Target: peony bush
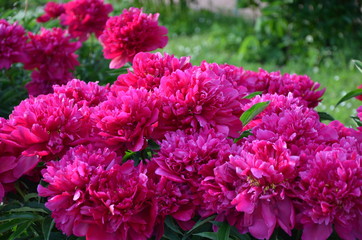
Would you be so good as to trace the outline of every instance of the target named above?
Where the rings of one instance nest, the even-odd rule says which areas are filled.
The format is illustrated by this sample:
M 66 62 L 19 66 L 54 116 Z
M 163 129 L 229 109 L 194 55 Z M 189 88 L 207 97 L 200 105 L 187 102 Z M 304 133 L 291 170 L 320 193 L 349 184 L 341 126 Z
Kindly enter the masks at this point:
M 167 28 L 158 25 L 158 14 L 147 14 L 136 8 L 125 9 L 121 15 L 109 17 L 112 7 L 101 0 L 74 0 L 63 4 L 49 2 L 37 22 L 45 22 L 58 18 L 63 28 L 41 29 L 39 34 L 27 32 L 18 23 L 10 24 L 4 19 L 0 20 L 0 68 L 9 69 L 13 63 L 22 62 L 25 69 L 32 70 L 31 80 L 26 86 L 30 96 L 16 106 L 7 118 L 0 118 L 0 236 L 10 239 L 76 239 L 82 237 L 88 240 L 112 239 L 304 239 L 362 239 L 362 127 L 351 128 L 338 121 L 322 122 L 329 115 L 317 112 L 315 108 L 322 100 L 325 90 L 307 76 L 260 70 L 256 72 L 232 65 L 203 62 L 192 66 L 190 57 L 176 57 L 168 53 L 148 52 L 167 45 Z M 75 79 L 72 72 L 79 63 L 75 53 L 93 32 L 103 47 L 105 59 L 110 59 L 110 68 L 122 68 L 128 61 L 133 65 L 107 85 Z M 356 110 L 356 121 L 359 125 L 362 120 L 362 106 Z M 352 92 L 341 101 L 361 95 L 360 89 Z

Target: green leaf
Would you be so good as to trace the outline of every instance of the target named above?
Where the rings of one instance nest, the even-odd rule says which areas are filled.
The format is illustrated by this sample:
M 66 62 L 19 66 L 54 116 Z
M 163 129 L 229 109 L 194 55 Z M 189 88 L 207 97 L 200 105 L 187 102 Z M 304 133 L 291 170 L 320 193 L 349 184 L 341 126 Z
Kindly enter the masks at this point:
M 358 60 L 352 60 L 352 61 L 360 72 L 362 73 L 362 62 Z
M 270 103 L 270 101 L 266 101 L 268 102 L 263 102 L 257 103 L 250 108 L 241 115 L 240 120 L 242 122 L 243 126 L 247 125 L 247 124 L 266 108 Z
M 175 223 L 172 217 L 171 216 L 167 216 L 165 220 L 165 222 L 166 226 L 172 230 L 173 231 L 182 235 L 183 234 L 180 230 L 179 228 Z
M 26 219 L 13 219 L 13 220 L 2 223 L 0 223 L 0 233 L 3 233 L 13 228 L 18 225 L 29 221 Z
M 214 216 L 211 216 L 205 219 L 201 220 L 200 220 L 197 222 L 195 224 L 192 229 L 187 232 L 187 234 L 191 234 L 193 232 L 198 228 L 204 224 L 212 220 L 216 217 L 216 215 L 212 215 Z
M 7 221 L 15 219 L 31 219 L 35 221 L 41 219 L 42 217 L 36 214 L 28 213 L 15 213 L 11 214 L 0 216 L 0 222 Z
M 44 236 L 44 240 L 49 240 L 50 238 L 51 231 L 53 228 L 54 224 L 54 220 L 50 217 L 45 217 L 47 218 L 44 218 L 42 225 L 42 231 Z
M 351 91 L 341 98 L 335 106 L 336 107 L 341 103 L 350 99 L 357 96 L 362 95 L 362 89 L 356 89 L 352 91 Z
M 217 240 L 228 240 L 230 235 L 230 230 L 231 226 L 229 224 L 225 223 L 224 222 L 218 230 L 217 235 Z
M 218 236 L 217 233 L 213 232 L 203 232 L 201 233 L 197 233 L 192 235 L 200 236 L 204 238 L 212 239 L 213 240 L 218 240 Z
M 233 225 L 231 228 L 231 236 L 239 240 L 252 240 L 252 238 L 247 234 L 241 234 Z
M 245 137 L 247 137 L 254 134 L 251 133 L 251 129 L 248 130 L 244 131 L 243 131 L 239 137 L 235 139 L 234 138 L 234 143 L 238 142 L 239 140 Z
M 242 98 L 247 99 L 251 99 L 256 96 L 259 95 L 260 95 L 264 92 L 260 91 L 256 91 L 258 92 L 254 92 Z
M 352 120 L 356 123 L 358 127 L 361 127 L 362 126 L 362 122 L 358 117 L 352 116 L 351 115 Z
M 34 198 L 37 199 L 39 198 L 39 195 L 36 193 L 28 193 L 30 194 L 26 194 L 24 197 L 24 202 L 28 202 L 29 200 Z
M 32 221 L 28 221 L 26 222 L 25 222 L 16 226 L 16 229 L 11 235 L 8 239 L 9 240 L 13 240 L 19 237 L 22 233 L 26 231 L 32 223 Z
M 329 114 L 325 112 L 318 112 L 318 113 L 320 120 L 321 121 L 326 120 L 330 121 L 334 121 L 335 119 Z
M 124 154 L 122 161 L 125 162 L 126 161 L 134 155 L 137 153 L 130 150 L 128 150 L 125 152 L 125 156 Z
M 37 208 L 25 207 L 22 207 L 18 208 L 12 209 L 8 212 L 39 212 L 43 213 L 48 214 L 48 212 L 41 208 Z

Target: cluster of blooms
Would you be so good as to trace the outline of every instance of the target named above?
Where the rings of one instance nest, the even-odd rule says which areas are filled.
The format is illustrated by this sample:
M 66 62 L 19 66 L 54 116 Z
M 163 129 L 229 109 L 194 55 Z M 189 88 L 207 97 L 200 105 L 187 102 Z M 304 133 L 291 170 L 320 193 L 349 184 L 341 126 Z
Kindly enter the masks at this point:
M 38 185 L 39 196 L 48 197 L 46 205 L 52 212 L 56 227 L 68 235 L 84 236 L 88 239 L 159 239 L 163 236 L 165 216 L 172 216 L 185 231 L 193 226 L 195 217 L 203 218 L 216 214 L 216 221 L 225 221 L 243 233 L 249 233 L 257 239 L 269 239 L 276 228 L 281 228 L 290 236 L 294 228 L 304 229 L 302 239 L 327 239 L 334 229 L 342 239 L 362 239 L 362 166 L 362 131 L 345 127 L 336 120 L 327 125 L 320 122 L 318 114 L 311 106 L 317 105 L 324 91 L 317 89 L 318 84 L 303 76 L 267 72 L 263 70 L 252 72 L 230 65 L 211 64 L 203 61 L 200 66 L 192 66 L 188 57 L 177 58 L 166 54 L 139 53 L 135 57 L 133 70 L 120 76 L 114 84 L 103 86 L 74 79 L 65 85 L 54 87 L 54 93 L 29 98 L 16 107 L 8 119 L 0 119 L 0 149 L 2 158 L 8 159 L 0 174 L 0 198 L 14 181 L 23 174 L 31 174 L 35 165 L 40 161 L 47 165 L 41 171 L 46 186 Z M 246 125 L 240 122 L 239 117 L 252 106 L 261 102 L 269 102 L 268 107 L 260 114 Z M 145 157 L 138 165 L 130 158 L 128 150 L 139 151 Z M 253 134 L 233 142 L 245 130 L 249 130 Z M 264 92 L 250 99 L 245 97 L 254 91 Z M 150 147 L 150 142 L 157 142 L 160 147 L 155 149 Z M 362 107 L 357 110 L 361 118 Z
M 46 4 L 44 9 L 45 13 L 41 16 L 37 18 L 37 22 L 46 22 L 52 19 L 60 18 L 61 25 L 66 26 L 71 37 L 75 38 L 79 38 L 80 41 L 84 41 L 87 40 L 90 34 L 93 33 L 98 37 L 102 32 L 104 28 L 105 24 L 108 19 L 108 14 L 114 10 L 111 4 L 104 4 L 103 0 L 74 0 L 69 2 L 62 4 L 54 2 L 49 2 Z

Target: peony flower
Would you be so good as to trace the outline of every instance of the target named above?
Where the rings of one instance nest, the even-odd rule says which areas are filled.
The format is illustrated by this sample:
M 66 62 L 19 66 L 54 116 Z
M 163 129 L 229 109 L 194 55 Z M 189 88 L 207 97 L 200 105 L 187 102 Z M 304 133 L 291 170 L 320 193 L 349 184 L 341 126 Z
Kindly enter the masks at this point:
M 28 59 L 28 55 L 24 52 L 24 48 L 26 44 L 27 38 L 25 34 L 25 31 L 23 27 L 17 23 L 12 24 L 8 23 L 5 19 L 0 19 L 0 69 L 8 69 L 13 63 L 20 62 L 25 63 Z
M 109 19 L 108 14 L 114 10 L 111 4 L 104 4 L 103 0 L 74 0 L 64 4 L 64 13 L 60 16 L 61 24 L 68 27 L 69 34 L 74 38 L 79 38 L 80 41 L 84 41 L 88 39 L 88 38 L 91 33 L 95 33 L 96 37 L 99 37 L 104 29 L 106 22 Z
M 157 126 L 158 120 L 158 115 L 159 111 L 157 107 L 157 102 L 154 96 L 145 89 L 135 89 L 131 88 L 126 92 L 118 92 L 113 95 L 109 95 L 107 100 L 103 102 L 93 110 L 92 118 L 95 125 L 98 128 L 100 136 L 104 137 L 107 144 L 112 146 L 121 147 L 121 149 L 126 150 L 138 151 L 145 148 L 147 138 L 149 138 L 153 130 Z
M 64 5 L 65 4 L 61 4 L 54 2 L 47 2 L 44 8 L 45 13 L 37 18 L 36 21 L 42 23 L 47 22 L 52 19 L 58 18 L 59 16 L 65 12 Z
M 48 95 L 41 95 L 35 98 L 31 97 L 23 101 L 16 107 L 15 107 L 8 120 L 0 130 L 0 136 L 4 142 L 12 146 L 22 149 L 22 155 L 27 156 L 40 156 L 42 161 L 46 161 L 50 159 L 55 159 L 62 156 L 70 147 L 76 145 L 78 141 L 82 141 L 88 137 L 91 127 L 89 121 L 89 114 L 86 106 L 78 106 L 74 101 L 60 94 L 50 94 Z
M 121 159 L 113 152 L 106 148 L 95 148 L 91 145 L 85 146 L 80 145 L 70 150 L 58 161 L 49 162 L 46 169 L 42 171 L 44 179 L 49 185 L 45 187 L 38 185 L 38 194 L 49 199 L 45 206 L 52 211 L 52 216 L 57 227 L 67 235 L 86 236 L 87 240 L 107 239 L 112 240 L 120 239 L 124 240 L 128 239 L 145 240 L 151 237 L 154 227 L 157 211 L 157 205 L 154 193 L 154 185 L 149 181 L 142 163 L 135 168 L 132 160 L 119 165 Z
M 148 53 L 140 52 L 135 55 L 132 66 L 133 72 L 130 71 L 126 74 L 119 75 L 117 79 L 112 86 L 112 91 L 127 91 L 130 86 L 134 88 L 139 88 L 143 87 L 148 90 L 152 90 L 160 85 L 160 79 L 164 76 L 168 76 L 172 73 L 179 69 L 182 70 L 186 70 L 192 66 L 190 62 L 190 57 L 181 57 L 180 59 L 176 58 L 172 55 L 164 54 L 164 56 L 160 53 Z
M 362 95 L 359 95 L 355 97 L 357 99 L 361 101 L 362 101 Z M 362 84 L 357 87 L 358 89 L 362 89 Z
M 158 25 L 158 18 L 159 14 L 149 14 L 143 13 L 141 9 L 131 7 L 131 8 L 123 10 L 122 14 L 118 16 L 112 17 L 107 21 L 106 26 L 102 34 L 99 38 L 100 41 L 103 46 L 104 57 L 107 59 L 111 59 L 110 68 L 119 68 L 128 62 L 132 62 L 135 55 L 140 52 L 146 52 L 165 47 L 168 41 L 167 33 L 167 28 Z
M 210 70 L 204 71 L 199 67 L 193 67 L 184 71 L 178 70 L 166 77 L 162 77 L 159 89 L 155 92 L 159 99 L 161 105 L 160 112 L 159 126 L 155 131 L 155 138 L 162 136 L 164 132 L 171 131 L 178 129 L 202 128 L 210 126 L 227 135 L 233 137 L 239 137 L 239 131 L 243 128 L 239 118 L 242 112 L 238 92 L 229 81 L 227 81 L 223 75 L 219 76 Z
M 35 71 L 32 74 L 32 82 L 28 83 L 26 87 L 28 88 L 29 94 L 35 96 L 52 92 L 51 86 L 55 84 L 64 84 L 74 78 L 69 71 L 74 69 L 79 63 L 77 60 L 77 56 L 74 52 L 81 46 L 81 42 L 70 42 L 71 38 L 65 35 L 65 32 L 59 28 L 54 28 L 50 30 L 42 28 L 40 34 L 36 35 L 29 32 L 30 41 L 27 46 L 26 51 L 30 57 L 29 61 L 25 63 L 24 68 Z
M 285 95 L 292 93 L 295 98 L 299 98 L 303 104 L 307 106 L 312 108 L 317 106 L 320 101 L 326 89 L 318 90 L 320 84 L 312 81 L 308 76 L 304 75 L 302 76 L 294 74 L 287 74 L 281 75 L 280 72 L 273 72 L 269 73 L 261 68 L 259 72 L 245 71 L 243 75 L 238 79 L 240 85 L 244 86 L 248 89 L 250 93 L 258 91 L 262 91 L 263 93 L 267 93 Z
M 235 175 L 240 178 L 241 182 L 235 182 L 234 185 L 237 195 L 231 202 L 235 207 L 237 211 L 244 213 L 244 225 L 253 236 L 259 239 L 270 238 L 275 228 L 279 226 L 287 233 L 291 236 L 291 231 L 294 227 L 295 219 L 294 209 L 291 198 L 287 195 L 291 185 L 297 177 L 296 164 L 300 157 L 293 156 L 287 148 L 286 143 L 279 139 L 275 143 L 263 140 L 255 140 L 251 142 L 244 143 L 243 150 L 237 155 L 230 156 L 230 162 L 235 168 Z
M 301 179 L 296 186 L 296 205 L 299 211 L 298 220 L 303 226 L 302 240 L 313 239 L 326 239 L 332 234 L 333 228 L 342 239 L 350 240 L 362 238 L 362 217 L 361 212 L 362 202 L 362 198 L 361 194 L 362 190 L 362 173 L 361 162 L 362 146 L 361 142 L 351 137 L 340 139 L 340 142 L 327 147 L 323 150 L 316 153 L 314 157 L 309 159 L 308 168 L 299 174 Z
M 74 99 L 78 105 L 85 105 L 89 107 L 93 107 L 97 106 L 102 102 L 106 100 L 109 92 L 109 85 L 103 86 L 98 85 L 98 82 L 89 82 L 87 83 L 83 81 L 77 79 L 73 79 L 66 84 L 61 86 L 57 85 L 53 85 L 54 93 L 61 94 L 65 94 L 66 97 L 70 99 Z

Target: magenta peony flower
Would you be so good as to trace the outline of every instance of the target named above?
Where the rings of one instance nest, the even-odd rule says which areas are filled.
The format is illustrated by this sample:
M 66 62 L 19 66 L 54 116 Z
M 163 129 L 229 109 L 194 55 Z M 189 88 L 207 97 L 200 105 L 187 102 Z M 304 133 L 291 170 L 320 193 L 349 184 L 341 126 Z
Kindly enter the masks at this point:
M 23 27 L 17 23 L 12 24 L 8 23 L 5 19 L 0 19 L 0 69 L 8 69 L 13 63 L 20 62 L 24 63 L 24 62 L 28 61 L 28 55 L 24 52 L 24 48 L 26 44 L 27 38 L 25 34 L 25 31 Z
M 239 78 L 239 84 L 244 85 L 250 92 L 261 91 L 265 93 L 269 93 L 273 94 L 276 93 L 282 95 L 288 95 L 288 93 L 292 93 L 295 98 L 299 98 L 303 104 L 307 106 L 312 108 L 317 106 L 320 101 L 326 89 L 318 90 L 320 84 L 312 81 L 308 76 L 304 75 L 302 76 L 294 74 L 287 74 L 281 75 L 280 72 L 273 72 L 269 73 L 261 68 L 259 72 L 247 71 Z
M 47 22 L 52 19 L 58 18 L 59 16 L 65 12 L 64 5 L 64 4 L 53 2 L 49 2 L 45 4 L 44 11 L 45 13 L 37 18 L 37 22 L 41 22 L 42 23 Z
M 73 79 L 66 84 L 61 86 L 57 85 L 53 85 L 54 93 L 60 94 L 64 93 L 66 97 L 70 99 L 74 99 L 77 104 L 81 106 L 83 104 L 90 107 L 94 107 L 99 105 L 102 102 L 106 100 L 110 90 L 109 85 L 103 86 L 98 85 L 98 82 L 89 82 L 87 83 L 83 81 L 77 79 Z
M 357 116 L 361 122 L 362 120 L 362 106 L 360 106 L 357 110 Z M 358 127 L 358 129 L 361 133 L 362 131 L 362 126 Z
M 45 182 L 49 183 L 48 187 L 38 186 L 39 196 L 48 197 L 46 207 L 50 209 L 57 228 L 61 229 L 66 235 L 86 236 L 86 240 L 94 240 L 103 239 L 114 240 L 119 239 L 124 240 L 128 239 L 145 240 L 151 237 L 154 227 L 157 211 L 157 203 L 155 199 L 155 187 L 148 179 L 146 172 L 142 164 L 134 168 L 133 161 L 128 161 L 119 166 L 121 160 L 115 153 L 106 148 L 98 149 L 91 145 L 85 146 L 81 145 L 70 150 L 58 161 L 49 162 L 46 169 L 42 171 Z
M 145 89 L 135 89 L 131 88 L 126 92 L 118 92 L 113 95 L 109 95 L 108 99 L 95 108 L 91 116 L 95 125 L 99 131 L 99 135 L 103 136 L 107 144 L 111 146 L 119 147 L 124 150 L 138 151 L 146 147 L 146 141 L 150 136 L 153 130 L 157 126 L 158 120 L 158 115 L 159 111 L 157 106 L 157 102 L 154 96 Z
M 98 37 L 101 35 L 106 23 L 108 19 L 108 14 L 114 10 L 111 4 L 104 4 L 103 0 L 74 0 L 64 4 L 64 13 L 60 16 L 61 24 L 68 27 L 69 34 L 74 38 L 79 38 L 80 41 L 84 41 L 87 40 L 90 34 L 93 33 Z
M 308 168 L 299 174 L 301 179 L 297 185 L 296 196 L 298 200 L 296 204 L 300 213 L 297 218 L 303 226 L 302 240 L 313 239 L 319 239 L 323 240 L 329 237 L 334 229 L 342 239 L 350 240 L 362 238 L 362 216 L 361 212 L 362 204 L 362 198 L 361 194 L 362 190 L 362 173 L 361 162 L 362 146 L 361 142 L 352 137 L 341 138 L 340 143 L 326 147 L 323 151 L 319 151 L 314 157 L 309 159 Z
M 238 92 L 229 81 L 227 81 L 223 75 L 219 76 L 210 70 L 203 71 L 200 67 L 193 67 L 184 71 L 178 70 L 166 77 L 161 78 L 160 86 L 156 93 L 159 99 L 161 105 L 160 112 L 159 126 L 155 131 L 154 138 L 159 138 L 164 132 L 171 131 L 178 129 L 201 128 L 210 126 L 227 135 L 233 137 L 238 137 L 242 126 L 239 118 L 242 112 Z
M 107 21 L 105 29 L 99 39 L 103 46 L 104 57 L 107 59 L 111 59 L 110 68 L 119 68 L 128 62 L 132 62 L 135 55 L 140 52 L 146 52 L 165 47 L 168 41 L 167 33 L 167 28 L 158 25 L 158 18 L 159 14 L 149 14 L 143 13 L 141 9 L 131 7 L 131 8 L 123 10 L 122 14 L 118 16 L 112 17 Z
M 79 141 L 88 137 L 91 127 L 89 119 L 89 114 L 86 106 L 79 106 L 72 100 L 67 98 L 63 95 L 59 94 L 51 94 L 47 95 L 41 95 L 35 98 L 31 97 L 23 101 L 16 107 L 9 117 L 9 119 L 0 130 L 0 136 L 5 143 L 22 149 L 22 155 L 27 156 L 40 156 L 42 161 L 52 160 L 63 155 L 68 150 L 70 146 L 74 146 Z
M 24 68 L 35 71 L 32 74 L 32 82 L 28 83 L 26 87 L 28 88 L 29 94 L 35 96 L 52 92 L 51 86 L 55 84 L 64 84 L 74 78 L 69 71 L 74 69 L 79 63 L 77 60 L 77 56 L 74 52 L 81 46 L 81 42 L 71 42 L 71 37 L 64 35 L 66 34 L 61 28 L 54 28 L 50 30 L 42 28 L 40 34 L 36 35 L 29 32 L 30 41 L 27 46 L 26 51 L 30 57 L 29 61 L 25 63 Z
M 180 59 L 176 58 L 172 55 L 164 54 L 164 56 L 160 53 L 146 53 L 142 52 L 135 55 L 132 66 L 133 72 L 130 71 L 126 74 L 119 75 L 117 79 L 112 86 L 112 91 L 127 91 L 130 86 L 137 88 L 143 87 L 148 90 L 152 90 L 160 85 L 160 79 L 164 76 L 168 76 L 172 73 L 179 69 L 182 70 L 186 70 L 192 66 L 190 62 L 190 57 L 181 57 Z

